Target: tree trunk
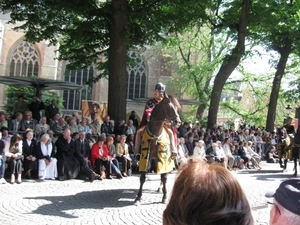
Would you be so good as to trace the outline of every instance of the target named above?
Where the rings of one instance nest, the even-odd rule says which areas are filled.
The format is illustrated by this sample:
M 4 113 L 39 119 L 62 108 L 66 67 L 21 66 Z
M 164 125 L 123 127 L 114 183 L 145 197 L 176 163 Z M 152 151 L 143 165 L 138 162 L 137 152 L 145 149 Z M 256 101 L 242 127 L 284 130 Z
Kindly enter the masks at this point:
M 200 104 L 197 109 L 196 116 L 196 118 L 198 118 L 202 120 L 203 119 L 203 115 L 206 108 L 206 105 L 204 103 L 200 103 Z
M 117 121 L 125 119 L 126 113 L 126 73 L 127 45 L 127 41 L 126 34 L 128 27 L 128 9 L 127 0 L 112 0 L 112 13 L 110 21 L 109 32 L 110 42 L 108 59 L 109 73 L 108 103 L 108 113 L 113 120 Z
M 211 99 L 209 108 L 208 121 L 207 127 L 212 129 L 215 123 L 216 125 L 220 100 L 222 91 L 225 84 L 230 75 L 239 64 L 241 58 L 244 53 L 245 49 L 245 41 L 247 25 L 249 11 L 250 5 L 251 0 L 243 0 L 242 5 L 241 16 L 240 14 L 238 33 L 237 43 L 233 50 L 232 49 L 231 55 L 226 55 L 214 81 L 213 89 L 211 95 Z
M 274 123 L 276 114 L 277 102 L 281 84 L 282 77 L 283 77 L 286 65 L 289 55 L 291 51 L 291 42 L 290 40 L 286 40 L 285 45 L 278 51 L 280 55 L 280 57 L 279 61 L 277 65 L 277 69 L 273 80 L 272 90 L 271 91 L 267 117 L 266 126 L 266 130 L 270 132 L 274 130 Z

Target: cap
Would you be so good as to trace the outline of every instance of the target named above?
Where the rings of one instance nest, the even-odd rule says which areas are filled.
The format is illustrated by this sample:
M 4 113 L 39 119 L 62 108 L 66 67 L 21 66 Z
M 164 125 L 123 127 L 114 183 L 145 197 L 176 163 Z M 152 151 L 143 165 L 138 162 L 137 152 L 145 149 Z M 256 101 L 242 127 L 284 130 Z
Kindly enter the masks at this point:
M 268 197 L 274 197 L 277 202 L 283 207 L 295 214 L 300 215 L 300 179 L 290 179 L 292 180 L 287 180 L 282 182 L 276 191 L 271 191 L 266 193 L 265 196 Z
M 164 84 L 160 83 L 158 83 L 157 85 L 156 83 L 155 90 L 155 91 L 159 91 L 161 93 L 165 92 L 165 90 L 166 86 Z

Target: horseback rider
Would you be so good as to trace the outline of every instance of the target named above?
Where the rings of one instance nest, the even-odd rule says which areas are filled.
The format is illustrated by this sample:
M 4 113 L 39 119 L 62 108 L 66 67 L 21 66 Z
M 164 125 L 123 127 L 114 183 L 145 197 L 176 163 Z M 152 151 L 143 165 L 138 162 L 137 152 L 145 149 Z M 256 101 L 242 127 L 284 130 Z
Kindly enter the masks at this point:
M 135 154 L 139 154 L 141 149 L 140 148 L 142 132 L 144 132 L 144 129 L 147 124 L 147 123 L 150 119 L 151 114 L 155 106 L 160 102 L 161 102 L 164 97 L 165 90 L 167 86 L 160 82 L 156 84 L 154 93 L 154 97 L 148 100 L 146 103 L 142 119 L 141 120 L 140 125 L 136 133 L 135 142 Z M 170 138 L 172 152 L 176 153 L 174 133 L 169 129 L 168 133 Z

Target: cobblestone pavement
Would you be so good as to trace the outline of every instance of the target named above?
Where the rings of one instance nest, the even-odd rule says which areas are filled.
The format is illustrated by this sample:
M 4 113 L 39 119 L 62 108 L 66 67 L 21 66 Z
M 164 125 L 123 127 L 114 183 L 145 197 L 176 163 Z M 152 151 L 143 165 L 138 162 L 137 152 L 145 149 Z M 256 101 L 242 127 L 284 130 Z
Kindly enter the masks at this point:
M 162 194 L 156 192 L 159 185 L 159 176 L 150 174 L 144 186 L 144 191 L 141 206 L 134 206 L 133 202 L 139 186 L 139 179 L 138 175 L 120 180 L 116 179 L 90 182 L 82 180 L 54 181 L 47 181 L 41 182 L 33 180 L 23 180 L 23 184 L 4 184 L 0 185 L 1 190 L 0 199 L 0 224 L 4 225 L 9 224 L 84 224 L 112 224 L 116 225 L 121 224 L 139 225 L 148 224 L 162 224 L 162 213 L 165 207 L 161 202 Z M 270 208 L 265 204 L 267 200 L 264 196 L 265 192 L 276 188 L 284 179 L 290 179 L 293 173 L 292 168 L 292 163 L 288 163 L 289 171 L 284 173 L 279 169 L 279 165 L 267 164 L 262 162 L 263 170 L 237 171 L 233 172 L 241 184 L 247 195 L 251 205 L 254 216 L 258 224 L 268 224 Z M 170 194 L 175 178 L 176 174 L 170 174 L 168 177 L 168 189 Z

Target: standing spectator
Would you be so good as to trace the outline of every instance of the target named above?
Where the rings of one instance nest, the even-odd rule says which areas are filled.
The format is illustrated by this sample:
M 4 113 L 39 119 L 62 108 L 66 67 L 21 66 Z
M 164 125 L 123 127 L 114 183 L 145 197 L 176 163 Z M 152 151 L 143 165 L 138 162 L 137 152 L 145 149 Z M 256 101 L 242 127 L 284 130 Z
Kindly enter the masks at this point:
M 13 184 L 15 183 L 15 175 L 17 175 L 17 183 L 21 185 L 22 179 L 21 181 L 22 165 L 23 156 L 22 153 L 22 140 L 23 140 L 22 136 L 18 134 L 14 134 L 10 140 L 11 141 L 7 143 L 5 147 L 5 151 L 6 161 L 8 162 L 8 166 L 11 178 L 10 183 Z
M 4 177 L 5 173 L 5 165 L 6 167 L 5 160 L 5 151 L 4 153 L 5 143 L 1 140 L 2 138 L 2 132 L 0 132 L 0 184 L 5 184 L 7 183 Z
M 37 144 L 35 139 L 33 137 L 33 132 L 31 131 L 27 131 L 26 133 L 26 137 L 23 142 L 23 146 L 24 164 L 24 168 L 25 178 L 31 179 L 33 174 L 36 175 L 37 173 L 37 163 L 36 148 Z
M 46 117 L 42 117 L 40 120 L 40 122 L 36 125 L 35 130 L 36 139 L 39 140 L 40 140 L 41 136 L 46 133 L 47 133 L 47 132 L 50 128 L 51 127 L 47 124 L 46 123 Z
M 52 100 L 51 104 L 50 105 L 46 107 L 45 114 L 47 119 L 47 123 L 50 124 L 50 122 L 53 118 L 55 115 L 55 114 L 59 113 L 59 108 L 57 108 L 57 102 L 56 100 Z
M 58 159 L 54 158 L 55 152 L 53 146 L 54 146 L 51 141 L 50 136 L 46 133 L 41 136 L 41 138 L 39 143 L 37 146 L 37 157 L 39 161 L 38 176 L 39 180 L 49 179 L 53 179 L 57 178 L 58 175 L 57 170 L 57 160 Z
M 104 121 L 101 126 L 101 133 L 105 133 L 107 137 L 108 136 L 114 136 L 112 137 L 116 136 L 114 134 L 114 129 L 110 121 L 110 116 L 108 115 L 106 115 L 104 119 Z
M 3 127 L 8 127 L 8 123 L 6 119 L 6 113 L 2 111 L 0 111 L 0 128 Z
M 15 119 L 12 119 L 9 124 L 9 132 L 13 133 L 24 132 L 25 130 L 24 131 L 24 126 L 22 126 L 22 124 L 23 114 L 21 112 L 17 112 L 15 115 Z
M 38 123 L 38 121 L 36 119 L 32 118 L 32 112 L 30 111 L 25 111 L 24 116 L 25 117 L 22 121 L 22 130 L 26 131 L 27 129 L 31 129 L 29 130 L 35 131 L 36 126 Z
M 32 101 L 28 106 L 28 108 L 32 113 L 32 118 L 33 118 L 38 121 L 40 121 L 41 117 L 41 115 L 40 111 L 44 109 L 45 109 L 46 106 L 45 105 L 42 100 L 41 101 L 38 97 L 34 97 Z
M 19 112 L 23 114 L 24 114 L 24 113 L 28 108 L 27 104 L 28 103 L 24 102 L 24 97 L 23 95 L 19 95 L 18 98 L 18 100 L 13 107 L 13 115 L 14 115 L 18 112 Z
M 139 125 L 138 122 L 138 120 L 136 118 L 135 111 L 131 111 L 131 113 L 129 117 L 130 118 L 128 119 L 133 121 L 133 126 L 137 129 Z

